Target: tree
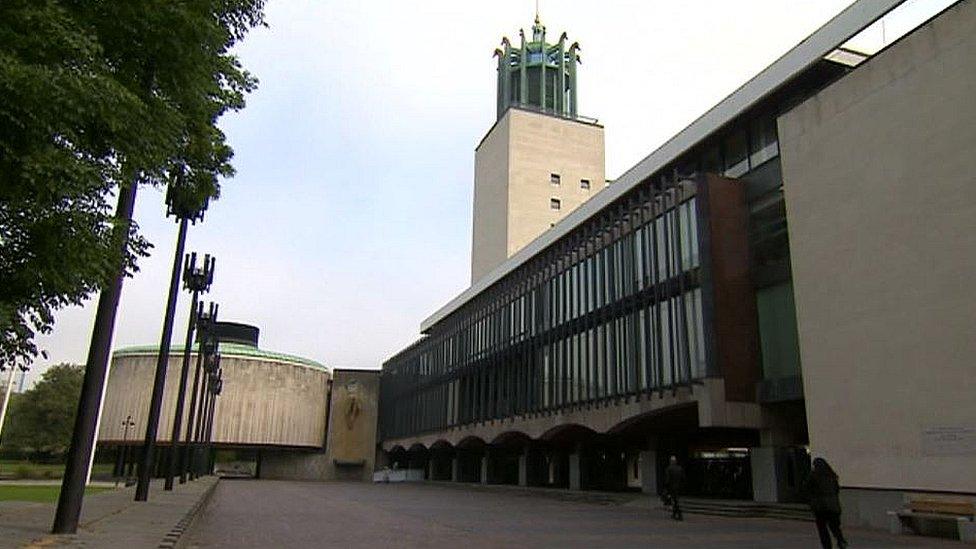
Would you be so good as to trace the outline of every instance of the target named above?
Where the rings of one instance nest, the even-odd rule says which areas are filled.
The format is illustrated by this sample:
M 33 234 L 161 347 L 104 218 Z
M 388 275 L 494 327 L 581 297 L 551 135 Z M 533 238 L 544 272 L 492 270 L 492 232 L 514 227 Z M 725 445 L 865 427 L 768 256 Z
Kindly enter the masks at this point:
M 148 253 L 149 244 L 128 219 L 114 220 L 110 205 L 111 195 L 123 185 L 172 184 L 199 203 L 219 194 L 219 178 L 232 175 L 232 152 L 216 123 L 221 114 L 244 107 L 244 95 L 257 84 L 229 51 L 252 27 L 263 24 L 263 0 L 218 0 L 190 2 L 163 0 L 94 1 L 70 0 L 6 0 L 0 3 L 0 363 L 29 363 L 39 353 L 34 336 L 52 330 L 54 311 L 68 305 L 79 304 L 114 278 L 121 261 L 128 276 L 135 272 L 137 258 Z
M 61 456 L 65 453 L 70 442 L 77 400 L 80 392 L 84 373 L 82 367 L 77 365 L 63 363 L 51 367 L 43 373 L 41 379 L 35 386 L 12 401 L 6 426 L 3 431 L 3 447 L 46 457 Z

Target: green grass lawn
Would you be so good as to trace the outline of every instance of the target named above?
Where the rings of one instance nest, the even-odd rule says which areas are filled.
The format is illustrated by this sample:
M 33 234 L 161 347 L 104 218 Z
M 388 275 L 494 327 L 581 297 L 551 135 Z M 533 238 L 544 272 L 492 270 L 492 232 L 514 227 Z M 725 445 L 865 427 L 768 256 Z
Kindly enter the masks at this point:
M 54 485 L 20 486 L 14 485 L 0 485 L 0 501 L 22 501 L 46 503 L 52 503 L 56 502 L 60 491 L 60 486 Z M 91 486 L 86 488 L 86 495 L 113 489 L 108 487 L 103 487 Z
M 24 460 L 0 460 L 0 476 L 5 478 L 28 479 L 60 479 L 63 474 L 64 464 L 51 464 L 37 463 Z M 93 468 L 92 477 L 106 477 L 110 475 L 113 468 L 112 463 L 96 463 Z

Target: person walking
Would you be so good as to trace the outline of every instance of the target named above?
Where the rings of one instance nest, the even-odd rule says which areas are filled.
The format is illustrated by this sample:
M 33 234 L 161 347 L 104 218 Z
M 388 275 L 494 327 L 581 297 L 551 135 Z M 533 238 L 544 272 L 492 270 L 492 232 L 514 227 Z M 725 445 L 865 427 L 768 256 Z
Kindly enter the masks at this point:
M 837 546 L 841 549 L 845 549 L 848 544 L 841 531 L 840 520 L 841 509 L 839 499 L 839 477 L 824 458 L 814 458 L 812 465 L 812 471 L 806 483 L 806 491 L 810 499 L 810 506 L 815 518 L 816 525 L 822 547 L 826 549 L 832 549 L 831 532 L 837 542 Z
M 665 488 L 672 507 L 672 519 L 682 521 L 683 517 L 679 502 L 679 496 L 684 484 L 684 470 L 678 463 L 677 457 L 672 455 L 669 461 L 669 465 L 665 472 Z

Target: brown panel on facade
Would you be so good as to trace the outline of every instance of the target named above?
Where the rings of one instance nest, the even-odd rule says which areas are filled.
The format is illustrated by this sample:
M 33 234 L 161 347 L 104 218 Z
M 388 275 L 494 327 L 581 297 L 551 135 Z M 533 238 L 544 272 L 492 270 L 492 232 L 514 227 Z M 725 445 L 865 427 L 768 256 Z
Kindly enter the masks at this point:
M 707 220 L 704 226 L 708 233 L 703 241 L 710 259 L 710 296 L 705 297 L 712 302 L 714 343 L 713 347 L 715 366 L 724 379 L 727 399 L 734 401 L 755 401 L 755 385 L 761 377 L 759 356 L 756 296 L 751 279 L 748 237 L 748 208 L 745 198 L 745 182 L 707 173 L 699 188 L 699 194 L 706 199 L 700 202 Z

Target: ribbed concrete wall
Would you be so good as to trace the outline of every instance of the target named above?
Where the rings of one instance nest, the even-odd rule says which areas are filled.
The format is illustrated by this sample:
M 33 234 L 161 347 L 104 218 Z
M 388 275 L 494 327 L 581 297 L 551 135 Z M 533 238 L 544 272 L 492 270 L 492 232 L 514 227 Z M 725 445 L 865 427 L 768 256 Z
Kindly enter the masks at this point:
M 329 372 L 323 369 L 284 361 L 232 356 L 222 352 L 221 366 L 224 378 L 223 391 L 217 401 L 213 439 L 216 443 L 260 445 L 323 447 L 325 436 Z M 121 441 L 123 437 L 123 420 L 130 414 L 136 426 L 128 431 L 128 441 L 144 439 L 148 409 L 157 357 L 155 353 L 123 354 L 113 358 L 99 431 L 99 441 Z M 182 356 L 170 357 L 157 440 L 170 441 Z M 192 385 L 193 363 L 191 366 L 186 408 L 188 414 L 189 402 L 189 389 Z
M 379 370 L 348 370 L 336 369 L 334 375 L 333 392 L 327 448 L 325 452 L 310 453 L 300 452 L 266 452 L 262 455 L 261 478 L 287 480 L 371 480 L 376 452 L 376 433 L 379 386 Z

